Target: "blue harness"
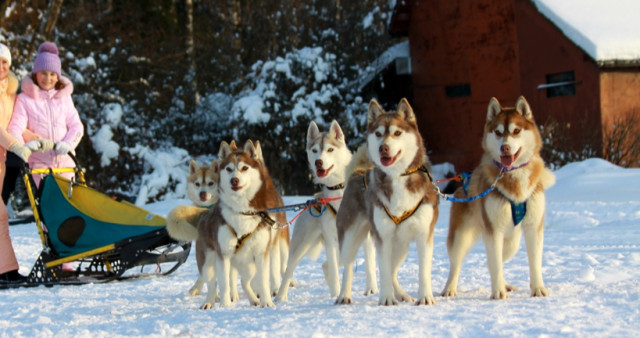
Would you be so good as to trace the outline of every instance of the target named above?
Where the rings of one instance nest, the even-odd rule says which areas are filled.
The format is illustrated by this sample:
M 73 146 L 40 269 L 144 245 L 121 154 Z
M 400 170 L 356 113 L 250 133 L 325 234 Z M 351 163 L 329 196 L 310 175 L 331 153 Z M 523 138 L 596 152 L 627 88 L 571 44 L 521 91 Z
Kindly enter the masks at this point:
M 512 217 L 513 222 L 515 227 L 519 224 L 526 215 L 526 201 L 519 203 L 512 201 L 507 198 L 510 202 Z M 470 181 L 471 176 L 471 172 L 465 172 L 461 174 L 463 183 L 462 187 L 467 197 L 469 193 L 468 188 Z M 486 191 L 488 195 L 488 193 L 493 189 Z M 507 197 L 503 193 L 503 197 Z M 484 197 L 484 195 L 480 194 Z

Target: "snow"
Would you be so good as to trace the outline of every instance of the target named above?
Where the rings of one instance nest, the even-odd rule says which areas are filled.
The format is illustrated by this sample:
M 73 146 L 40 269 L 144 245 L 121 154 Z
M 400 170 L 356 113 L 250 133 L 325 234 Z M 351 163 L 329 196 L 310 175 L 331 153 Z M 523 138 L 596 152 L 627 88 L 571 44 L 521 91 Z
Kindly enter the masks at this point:
M 241 293 L 241 301 L 226 309 L 199 310 L 205 296 L 190 296 L 186 294 L 197 276 L 194 251 L 185 264 L 169 276 L 131 281 L 61 287 L 0 290 L 0 336 L 15 337 L 84 336 L 88 337 L 155 336 L 315 336 L 409 336 L 638 336 L 640 330 L 640 169 L 623 169 L 597 158 L 564 166 L 556 171 L 557 183 L 547 193 L 547 208 L 543 262 L 543 277 L 551 295 L 545 298 L 529 298 L 527 260 L 524 246 L 505 267 L 505 279 L 521 289 L 510 294 L 510 299 L 499 301 L 489 300 L 490 285 L 483 245 L 479 243 L 471 250 L 463 266 L 459 287 L 459 296 L 455 298 L 436 297 L 436 305 L 419 307 L 404 303 L 394 307 L 378 307 L 378 296 L 361 296 L 364 286 L 363 257 L 359 256 L 354 281 L 354 305 L 336 307 L 324 281 L 321 266 L 323 255 L 316 262 L 304 258 L 293 275 L 298 285 L 290 289 L 288 302 L 271 309 L 251 307 Z M 446 240 L 450 203 L 442 200 L 435 232 L 432 280 L 435 293 L 439 293 L 446 282 L 448 267 Z M 34 223 L 10 227 L 14 246 L 23 274 L 27 274 L 42 247 Z M 399 271 L 399 281 L 411 295 L 417 293 L 417 260 L 413 244 L 409 256 Z M 174 206 L 191 203 L 185 199 L 173 199 L 144 206 L 151 211 L 165 216 Z M 285 205 L 307 200 L 309 196 L 286 196 Z M 152 178 L 147 178 L 148 190 L 154 190 Z
M 596 61 L 619 60 L 635 60 L 640 59 L 640 21 L 637 17 L 640 12 L 640 1 L 634 0 L 612 0 L 608 1 L 596 0 L 533 0 L 540 12 L 548 18 L 570 39 L 580 47 Z

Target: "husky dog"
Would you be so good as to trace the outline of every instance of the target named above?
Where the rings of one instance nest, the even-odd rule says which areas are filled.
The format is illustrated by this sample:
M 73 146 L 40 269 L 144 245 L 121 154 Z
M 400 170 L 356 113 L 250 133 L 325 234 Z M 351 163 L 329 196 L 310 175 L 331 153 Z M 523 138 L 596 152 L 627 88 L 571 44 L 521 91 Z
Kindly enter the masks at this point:
M 515 108 L 502 107 L 496 98 L 492 98 L 489 103 L 482 143 L 484 153 L 479 164 L 473 172 L 467 186 L 459 188 L 455 193 L 456 197 L 476 196 L 489 189 L 495 181 L 495 189 L 485 197 L 466 203 L 453 203 L 450 212 L 450 219 L 447 243 L 450 265 L 449 277 L 441 296 L 456 296 L 458 280 L 462 263 L 469 250 L 481 234 L 484 241 L 491 278 L 491 299 L 508 299 L 508 292 L 516 289 L 505 282 L 503 274 L 503 264 L 518 252 L 523 231 L 525 240 L 529 263 L 531 296 L 545 296 L 549 293 L 543 282 L 541 270 L 543 243 L 543 225 L 545 209 L 545 198 L 544 191 L 555 183 L 555 176 L 545 165 L 540 155 L 542 141 L 530 107 L 525 98 L 521 96 L 517 100 Z
M 367 121 L 366 147 L 368 158 L 373 164 L 373 168 L 362 175 L 352 175 L 347 185 L 337 219 L 337 224 L 341 256 L 344 266 L 341 292 L 335 303 L 340 304 L 351 304 L 351 287 L 353 275 L 353 264 L 357 250 L 369 231 L 374 239 L 379 260 L 380 274 L 380 305 L 395 305 L 399 301 L 413 301 L 417 304 L 435 304 L 431 284 L 431 269 L 433 250 L 433 231 L 438 215 L 438 198 L 429 174 L 429 163 L 423 141 L 418 129 L 414 112 L 405 98 L 398 103 L 397 112 L 385 112 L 374 99 L 370 102 Z M 408 254 L 410 241 L 416 241 L 419 265 L 419 287 L 417 300 L 408 295 L 400 286 L 397 280 L 398 269 Z M 353 161 L 362 161 L 356 154 Z
M 204 277 L 208 284 L 208 293 L 202 309 L 212 308 L 216 298 L 216 287 L 220 284 L 220 307 L 227 307 L 231 305 L 230 275 L 233 267 L 240 273 L 243 288 L 251 304 L 266 307 L 273 307 L 269 278 L 269 258 L 282 242 L 285 235 L 288 244 L 288 233 L 271 230 L 274 223 L 286 224 L 285 213 L 278 213 L 274 219 L 263 211 L 267 209 L 282 206 L 282 199 L 275 188 L 264 163 L 260 144 L 247 141 L 242 149 L 238 149 L 234 141 L 229 144 L 222 142 L 219 152 L 220 177 L 219 182 L 219 201 L 198 225 L 199 237 L 206 243 L 206 259 L 202 270 Z M 258 288 L 258 295 L 253 291 L 252 284 L 253 277 L 257 278 L 254 285 Z
M 205 165 L 199 166 L 195 160 L 191 160 L 189 167 L 189 174 L 187 182 L 187 196 L 196 206 L 203 207 L 210 207 L 218 201 L 218 181 L 219 175 L 216 158 L 214 159 L 210 165 Z
M 322 190 L 315 198 L 338 199 L 331 201 L 325 205 L 310 209 L 299 217 L 295 224 L 291 241 L 289 260 L 285 274 L 276 298 L 277 302 L 287 300 L 288 287 L 294 270 L 305 255 L 315 259 L 324 245 L 327 261 L 322 265 L 325 278 L 330 290 L 331 297 L 337 297 L 339 290 L 339 257 L 338 238 L 336 226 L 336 216 L 339 209 L 345 185 L 345 170 L 351 159 L 352 155 L 346 144 L 344 133 L 335 119 L 331 124 L 328 132 L 321 132 L 315 122 L 310 123 L 307 133 L 306 150 L 309 167 L 312 173 L 314 183 L 322 186 Z M 374 253 L 372 241 L 368 241 L 369 247 L 367 251 L 368 292 L 376 292 Z
M 218 187 L 219 171 L 218 162 L 215 158 L 210 165 L 205 165 L 199 166 L 195 160 L 190 161 L 189 172 L 187 183 L 187 195 L 196 207 L 183 205 L 175 208 L 169 213 L 167 220 L 167 229 L 169 233 L 173 238 L 181 240 L 190 241 L 195 240 L 196 261 L 199 274 L 197 279 L 193 286 L 189 289 L 189 294 L 194 295 L 200 294 L 204 283 L 202 277 L 201 273 L 204 262 L 205 247 L 203 242 L 197 238 L 197 225 L 202 214 L 204 214 L 202 208 L 209 208 L 218 201 Z M 187 223 L 180 223 L 184 220 Z

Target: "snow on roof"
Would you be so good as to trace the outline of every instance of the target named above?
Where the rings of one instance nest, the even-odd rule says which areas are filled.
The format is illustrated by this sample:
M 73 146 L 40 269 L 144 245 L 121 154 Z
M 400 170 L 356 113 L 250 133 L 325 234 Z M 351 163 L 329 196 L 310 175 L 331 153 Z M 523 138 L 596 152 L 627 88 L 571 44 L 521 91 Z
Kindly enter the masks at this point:
M 599 63 L 607 63 L 607 61 L 635 61 L 640 60 L 640 0 L 533 0 L 539 11 L 552 22 L 571 40 Z
M 364 87 L 368 84 L 383 70 L 392 62 L 397 58 L 406 57 L 410 57 L 409 40 L 405 40 L 390 47 L 368 66 L 358 79 L 357 82 L 358 91 L 362 91 Z

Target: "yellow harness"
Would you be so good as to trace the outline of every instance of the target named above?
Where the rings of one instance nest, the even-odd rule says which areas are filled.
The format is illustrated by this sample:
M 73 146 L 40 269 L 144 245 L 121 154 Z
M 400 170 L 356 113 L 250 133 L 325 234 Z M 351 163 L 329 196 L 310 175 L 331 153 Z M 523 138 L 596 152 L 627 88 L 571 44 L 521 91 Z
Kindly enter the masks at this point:
M 245 241 L 259 229 L 261 224 L 259 224 L 254 230 L 239 237 L 238 236 L 234 228 L 227 224 L 226 224 L 228 229 L 233 235 L 237 241 L 235 248 L 234 254 L 238 252 L 242 247 Z M 267 212 L 257 211 L 253 211 L 251 212 L 245 212 L 241 215 L 253 216 L 257 215 L 270 226 L 272 226 L 277 222 L 268 216 Z
M 384 210 L 390 219 L 397 225 L 398 225 L 405 220 L 412 216 L 418 209 L 422 204 L 422 200 L 420 200 L 414 208 L 409 210 L 406 210 L 401 216 L 397 217 L 391 213 L 387 206 L 383 205 Z M 426 173 L 431 180 L 431 177 L 426 167 L 424 165 L 419 167 L 407 170 L 403 175 L 404 176 L 412 174 L 418 171 L 422 171 Z M 367 176 L 368 171 L 364 174 L 363 178 L 365 189 L 368 189 Z

